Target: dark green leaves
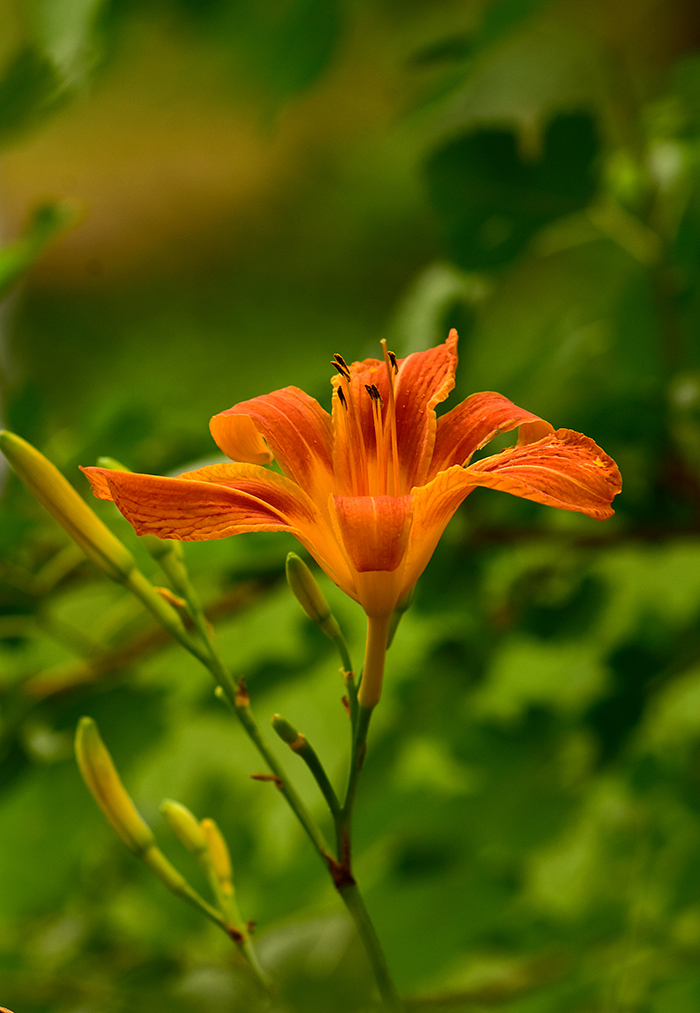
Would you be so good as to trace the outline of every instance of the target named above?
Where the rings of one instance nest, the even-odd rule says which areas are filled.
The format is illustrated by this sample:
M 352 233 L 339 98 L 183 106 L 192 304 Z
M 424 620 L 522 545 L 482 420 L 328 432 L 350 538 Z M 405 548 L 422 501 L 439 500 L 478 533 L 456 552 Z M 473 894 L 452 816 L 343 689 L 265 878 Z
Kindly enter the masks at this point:
M 544 133 L 541 152 L 524 153 L 512 131 L 491 129 L 470 133 L 448 144 L 429 158 L 426 169 L 430 193 L 453 257 L 460 266 L 469 270 L 484 270 L 498 267 L 515 258 L 545 224 L 585 207 L 596 191 L 595 162 L 599 147 L 595 122 L 589 114 L 560 115 L 550 123 Z

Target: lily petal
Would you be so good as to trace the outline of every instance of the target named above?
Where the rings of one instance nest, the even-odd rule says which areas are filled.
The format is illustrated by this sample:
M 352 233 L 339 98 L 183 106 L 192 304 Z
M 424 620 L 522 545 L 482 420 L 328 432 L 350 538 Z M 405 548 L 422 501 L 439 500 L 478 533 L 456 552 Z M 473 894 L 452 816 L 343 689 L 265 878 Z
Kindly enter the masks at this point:
M 433 478 L 439 472 L 457 464 L 466 465 L 474 453 L 489 442 L 497 433 L 510 431 L 518 426 L 522 426 L 522 435 L 529 442 L 554 432 L 553 427 L 537 416 L 517 406 L 500 394 L 493 392 L 483 392 L 470 395 L 460 404 L 438 419 L 434 452 L 429 471 L 429 477 Z
M 482 460 L 464 470 L 472 484 L 503 490 L 517 496 L 555 507 L 583 513 L 595 519 L 603 520 L 612 516 L 614 512 L 610 504 L 613 497 L 619 493 L 622 486 L 620 474 L 615 462 L 588 437 L 568 429 L 560 429 L 538 442 L 506 449 L 499 454 Z
M 234 460 L 262 464 L 270 461 L 263 456 L 267 448 L 278 462 L 285 475 L 295 481 L 315 500 L 325 502 L 333 484 L 331 456 L 333 439 L 331 417 L 316 400 L 298 388 L 290 386 L 236 405 L 212 418 L 210 422 L 211 433 L 221 450 Z
M 369 496 L 332 496 L 339 542 L 344 546 L 349 562 L 355 573 L 356 597 L 368 615 L 390 615 L 399 599 L 403 567 L 413 518 L 413 497 Z
M 414 585 L 427 565 L 448 523 L 461 503 L 475 486 L 465 470 L 458 464 L 451 468 L 441 472 L 427 484 L 416 488 L 412 492 L 414 520 L 407 547 L 405 568 L 403 574 L 403 586 L 401 594 L 408 592 Z
M 370 496 L 354 497 L 334 496 L 333 501 L 339 529 L 348 555 L 355 569 L 359 572 L 374 570 L 395 570 L 403 560 L 412 520 L 412 497 Z
M 401 448 L 401 466 L 408 490 L 425 482 L 434 450 L 437 422 L 434 409 L 437 404 L 445 400 L 455 385 L 455 376 L 458 360 L 457 350 L 458 336 L 456 329 L 451 329 L 446 342 L 426 351 L 415 353 L 400 361 L 395 387 L 397 431 L 398 441 Z
M 303 492 L 283 477 L 254 465 L 215 465 L 174 478 L 122 472 L 99 468 L 83 468 L 97 497 L 113 501 L 139 534 L 153 534 L 161 538 L 174 538 L 180 540 L 210 540 L 248 531 L 295 531 L 300 524 L 308 528 L 316 519 L 317 512 Z

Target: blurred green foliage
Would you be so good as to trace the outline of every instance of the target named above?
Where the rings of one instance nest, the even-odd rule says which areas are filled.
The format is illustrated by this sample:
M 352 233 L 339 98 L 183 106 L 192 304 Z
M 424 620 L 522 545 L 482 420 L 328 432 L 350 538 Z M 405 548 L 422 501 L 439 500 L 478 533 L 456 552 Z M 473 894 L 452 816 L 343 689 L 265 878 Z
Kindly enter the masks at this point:
M 2 362 L 3 422 L 42 448 L 84 492 L 77 466 L 109 453 L 135 469 L 162 473 L 214 455 L 207 418 L 238 401 L 294 382 L 328 403 L 328 358 L 373 356 L 383 335 L 400 355 L 443 339 L 450 325 L 461 330 L 459 384 L 447 407 L 473 390 L 494 389 L 556 424 L 586 432 L 618 460 L 626 484 L 606 525 L 480 489 L 469 497 L 436 551 L 391 649 L 384 697 L 375 718 L 357 814 L 357 872 L 399 984 L 414 1009 L 520 1013 L 696 1013 L 700 993 L 700 16 L 693 0 L 590 2 L 526 0 L 293 0 L 264 4 L 232 0 L 87 3 L 22 1 L 8 7 L 0 89 L 6 218 L 17 223 L 47 199 L 82 203 L 84 220 L 49 249 L 6 305 Z M 157 812 L 166 795 L 217 819 L 231 845 L 242 909 L 258 922 L 261 959 L 280 983 L 278 1009 L 350 1012 L 373 1009 L 366 963 L 324 872 L 272 787 L 249 780 L 260 763 L 195 663 L 161 637 L 139 608 L 91 570 L 42 510 L 8 476 L 0 528 L 0 1002 L 20 1013 L 255 1013 L 255 1001 L 226 941 L 152 881 L 105 824 L 79 779 L 70 748 L 77 717 L 93 715 L 131 791 L 172 861 L 200 882 Z M 187 559 L 234 672 L 245 674 L 259 721 L 278 711 L 308 736 L 339 784 L 344 775 L 346 729 L 336 658 L 280 579 L 291 538 L 262 535 L 187 546 Z M 38 256 L 52 232 L 36 227 L 0 254 L 0 283 L 8 284 Z M 364 625 L 355 607 L 325 582 L 325 589 L 359 659 Z M 107 504 L 94 507 L 160 580 L 129 527 Z M 316 813 L 324 815 L 307 775 L 270 735 Z

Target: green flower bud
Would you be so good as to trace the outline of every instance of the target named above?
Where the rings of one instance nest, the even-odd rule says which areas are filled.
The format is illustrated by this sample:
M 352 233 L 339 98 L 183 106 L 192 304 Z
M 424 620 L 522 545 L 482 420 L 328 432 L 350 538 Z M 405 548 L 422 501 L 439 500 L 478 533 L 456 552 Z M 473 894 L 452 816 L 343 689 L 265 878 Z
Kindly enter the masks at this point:
M 16 474 L 79 546 L 88 558 L 114 580 L 122 583 L 136 567 L 133 556 L 100 520 L 55 466 L 30 444 L 11 432 L 1 431 L 0 436 L 0 448 Z
M 297 554 L 290 552 L 286 559 L 286 573 L 288 582 L 295 596 L 308 617 L 319 624 L 325 623 L 331 616 L 331 610 L 317 582 L 309 568 Z
M 106 817 L 128 848 L 136 855 L 143 856 L 155 843 L 154 835 L 137 810 L 132 800 L 122 784 L 111 757 L 101 738 L 95 722 L 90 717 L 84 717 L 79 720 L 75 743 L 77 761 L 86 785 Z

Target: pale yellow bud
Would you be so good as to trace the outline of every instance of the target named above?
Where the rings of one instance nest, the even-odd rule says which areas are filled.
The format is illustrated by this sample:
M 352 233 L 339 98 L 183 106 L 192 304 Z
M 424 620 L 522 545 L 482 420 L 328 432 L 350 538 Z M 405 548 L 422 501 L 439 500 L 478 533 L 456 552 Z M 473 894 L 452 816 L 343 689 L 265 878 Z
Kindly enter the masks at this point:
M 222 834 L 215 821 L 209 818 L 205 818 L 200 823 L 201 830 L 206 840 L 213 868 L 221 884 L 222 889 L 225 894 L 233 894 L 233 889 L 232 883 L 233 871 L 229 851 Z
M 78 545 L 90 560 L 113 579 L 123 582 L 135 568 L 133 556 L 100 520 L 65 478 L 52 463 L 30 444 L 11 432 L 1 431 L 0 436 L 0 448 L 17 475 Z
M 75 743 L 76 757 L 85 783 L 106 817 L 128 848 L 136 855 L 143 856 L 154 844 L 154 835 L 137 810 L 132 800 L 122 784 L 111 757 L 100 736 L 95 722 L 90 717 L 82 717 L 78 725 Z
M 191 811 L 181 803 L 167 799 L 161 803 L 160 810 L 174 832 L 186 848 L 195 855 L 200 855 L 208 850 L 208 841 L 200 826 L 199 822 Z

